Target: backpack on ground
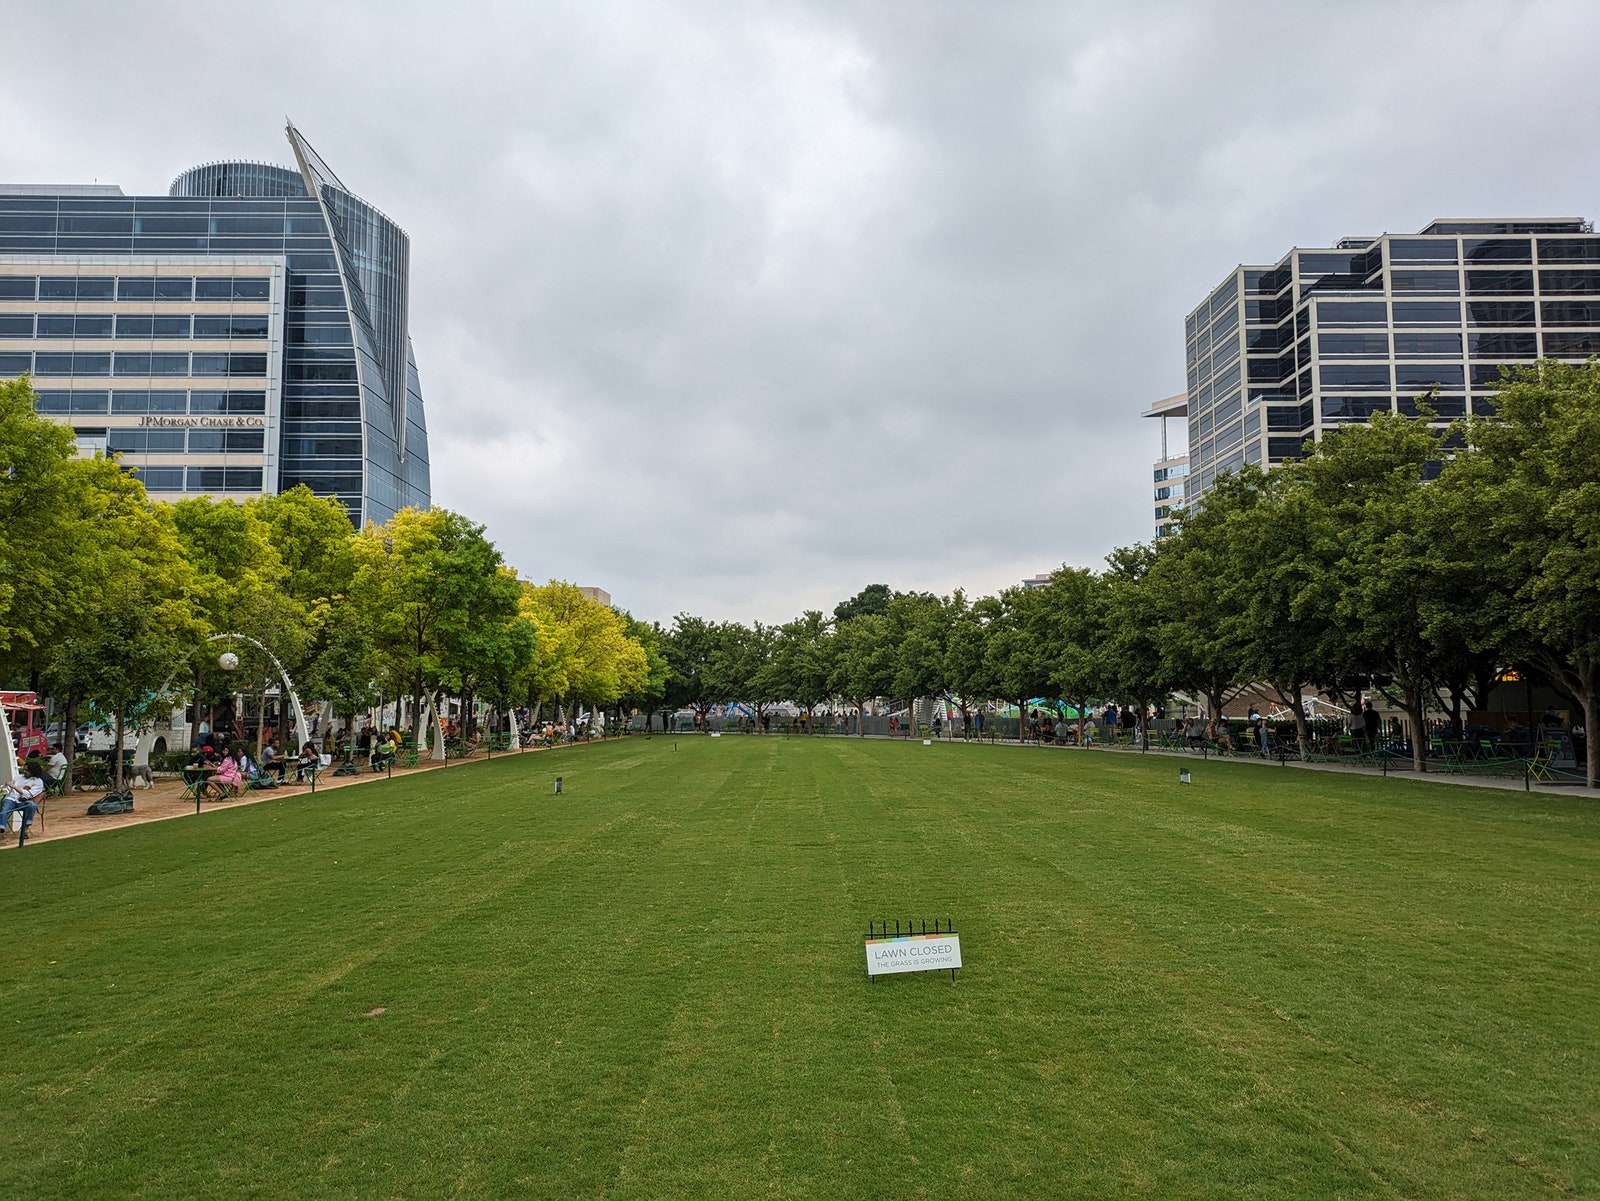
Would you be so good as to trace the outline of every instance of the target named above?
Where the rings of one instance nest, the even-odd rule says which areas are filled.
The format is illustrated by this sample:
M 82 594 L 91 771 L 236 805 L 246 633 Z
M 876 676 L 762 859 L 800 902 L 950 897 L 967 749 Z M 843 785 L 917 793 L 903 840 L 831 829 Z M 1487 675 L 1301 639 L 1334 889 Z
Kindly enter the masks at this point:
M 88 807 L 87 813 L 92 816 L 115 815 L 131 813 L 134 809 L 132 790 L 110 791 Z

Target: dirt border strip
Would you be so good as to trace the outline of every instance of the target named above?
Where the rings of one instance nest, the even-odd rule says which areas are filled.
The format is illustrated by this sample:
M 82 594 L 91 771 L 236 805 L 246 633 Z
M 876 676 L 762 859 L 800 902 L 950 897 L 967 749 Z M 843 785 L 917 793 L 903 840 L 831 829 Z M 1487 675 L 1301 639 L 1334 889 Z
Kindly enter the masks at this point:
M 78 792 L 47 799 L 43 829 L 36 819 L 27 840 L 28 846 L 163 821 L 191 817 L 275 800 L 312 796 L 354 785 L 390 781 L 395 778 L 411 778 L 425 772 L 465 767 L 493 761 L 488 755 L 476 754 L 472 758 L 441 761 L 426 760 L 394 777 L 368 771 L 355 776 L 333 777 L 331 769 L 325 769 L 314 794 L 305 786 L 290 785 L 283 788 L 249 792 L 229 800 L 204 802 L 197 813 L 191 801 L 182 800 L 184 788 L 181 780 L 162 780 L 154 789 L 134 790 L 135 808 L 133 813 L 90 817 L 85 811 L 93 801 L 93 793 Z M 501 758 L 544 752 L 571 750 L 604 742 L 598 739 L 593 743 L 578 743 L 503 752 Z M 18 839 L 7 830 L 0 850 L 18 849 Z

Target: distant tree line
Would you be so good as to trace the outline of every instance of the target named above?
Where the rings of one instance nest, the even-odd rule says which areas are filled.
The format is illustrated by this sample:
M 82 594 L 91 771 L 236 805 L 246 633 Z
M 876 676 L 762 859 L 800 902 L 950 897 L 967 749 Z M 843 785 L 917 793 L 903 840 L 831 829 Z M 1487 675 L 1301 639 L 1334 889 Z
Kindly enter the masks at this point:
M 1409 717 L 1416 767 L 1423 768 L 1429 714 L 1441 714 L 1460 738 L 1465 717 L 1511 669 L 1549 684 L 1584 716 L 1589 784 L 1600 775 L 1600 529 L 1600 366 L 1546 361 L 1510 374 L 1496 398 L 1496 413 L 1437 428 L 1424 400 L 1418 417 L 1390 414 L 1327 433 L 1299 459 L 1267 473 L 1255 467 L 1221 478 L 1168 538 L 1112 552 L 1102 570 L 1062 567 L 1044 588 L 1017 587 L 979 598 L 895 592 L 881 583 L 836 606 L 831 616 L 814 610 L 779 625 L 716 623 L 683 613 L 664 634 L 662 649 L 670 670 L 663 701 L 705 712 L 715 705 L 739 701 L 758 714 L 780 700 L 808 709 L 830 700 L 862 709 L 871 701 L 942 697 L 962 709 L 996 698 L 1024 709 L 1031 698 L 1058 697 L 1080 710 L 1110 700 L 1144 711 L 1177 693 L 1193 697 L 1215 714 L 1246 685 L 1272 695 L 1292 714 L 1303 746 L 1310 736 L 1303 702 L 1317 691 L 1344 701 L 1374 682 Z

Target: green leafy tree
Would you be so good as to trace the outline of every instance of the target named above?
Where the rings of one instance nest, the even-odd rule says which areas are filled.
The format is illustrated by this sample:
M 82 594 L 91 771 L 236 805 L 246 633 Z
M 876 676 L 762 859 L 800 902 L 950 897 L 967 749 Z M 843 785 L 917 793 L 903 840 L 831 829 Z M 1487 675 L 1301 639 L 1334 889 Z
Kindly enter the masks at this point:
M 1130 678 L 1138 679 L 1130 655 L 1135 648 L 1154 650 L 1154 633 L 1138 606 L 1140 578 L 1129 573 L 1115 597 L 1105 577 L 1088 569 L 1061 566 L 1041 592 L 1040 602 L 1046 618 L 1055 628 L 1048 664 L 1050 684 L 1079 713 L 1078 742 L 1083 741 L 1083 718 L 1096 700 L 1109 694 L 1118 656 L 1113 649 L 1114 642 L 1128 652 L 1131 661 L 1123 668 Z M 1131 695 L 1145 690 L 1140 683 L 1132 686 Z M 1147 671 L 1150 663 L 1141 663 L 1138 671 Z M 1149 657 L 1159 660 L 1158 652 Z
M 832 634 L 827 620 L 820 611 L 808 610 L 800 617 L 777 628 L 770 665 L 772 692 L 799 705 L 809 717 L 814 707 L 829 696 L 832 667 Z
M 1361 673 L 1384 677 L 1411 724 L 1414 769 L 1424 771 L 1428 737 L 1424 709 L 1438 682 L 1446 650 L 1438 631 L 1429 624 L 1437 600 L 1451 585 L 1436 575 L 1429 540 L 1433 523 L 1429 510 L 1438 502 L 1428 482 L 1443 454 L 1441 435 L 1419 420 L 1379 413 L 1369 425 L 1347 427 L 1327 434 L 1300 466 L 1314 501 L 1337 532 L 1339 553 L 1324 562 L 1329 584 L 1337 595 L 1336 618 L 1352 642 L 1352 665 Z
M 697 616 L 679 613 L 665 636 L 663 647 L 668 669 L 668 683 L 665 699 L 666 706 L 671 712 L 688 706 L 703 718 L 719 700 L 714 660 L 718 651 L 720 635 L 717 624 Z
M 1471 513 L 1472 561 L 1494 577 L 1499 600 L 1490 615 L 1512 656 L 1541 670 L 1580 706 L 1588 736 L 1585 775 L 1591 788 L 1600 780 L 1600 562 L 1600 364 L 1593 360 L 1581 366 L 1548 361 L 1514 374 L 1496 396 L 1497 418 L 1473 420 L 1467 433 L 1471 451 L 1445 469 L 1451 497 L 1476 496 L 1477 508 Z
M 863 615 L 883 615 L 887 613 L 890 600 L 895 596 L 887 584 L 870 584 L 855 596 L 836 605 L 833 612 L 834 621 L 842 623 Z
M 888 695 L 893 683 L 894 663 L 888 618 L 883 614 L 863 613 L 838 624 L 833 640 L 828 685 L 828 692 L 847 701 L 857 710 L 858 732 L 864 736 L 864 728 L 860 721 L 869 702 L 875 698 Z

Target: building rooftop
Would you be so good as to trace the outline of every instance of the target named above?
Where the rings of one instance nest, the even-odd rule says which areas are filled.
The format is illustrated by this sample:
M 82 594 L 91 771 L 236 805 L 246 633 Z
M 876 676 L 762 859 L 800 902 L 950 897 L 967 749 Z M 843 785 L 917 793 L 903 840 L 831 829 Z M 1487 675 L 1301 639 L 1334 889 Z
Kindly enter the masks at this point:
M 1156 402 L 1141 414 L 1142 417 L 1186 417 L 1188 413 L 1188 393 L 1181 393 Z
M 74 196 L 97 197 L 121 197 L 125 195 L 119 185 L 79 184 L 0 184 L 0 195 L 13 196 Z

